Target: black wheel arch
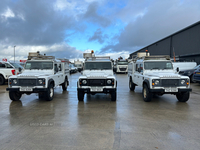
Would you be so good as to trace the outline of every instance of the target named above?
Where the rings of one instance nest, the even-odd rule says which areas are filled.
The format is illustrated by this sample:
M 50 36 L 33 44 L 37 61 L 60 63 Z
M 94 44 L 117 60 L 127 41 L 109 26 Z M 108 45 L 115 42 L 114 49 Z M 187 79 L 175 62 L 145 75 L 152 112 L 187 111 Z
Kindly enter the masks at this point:
M 50 84 L 53 84 L 53 88 L 55 85 L 55 83 L 53 79 L 50 79 L 48 82 L 48 88 Z
M 146 78 L 143 82 L 143 87 L 145 83 L 148 87 L 149 88 L 150 88 L 150 84 L 148 80 Z

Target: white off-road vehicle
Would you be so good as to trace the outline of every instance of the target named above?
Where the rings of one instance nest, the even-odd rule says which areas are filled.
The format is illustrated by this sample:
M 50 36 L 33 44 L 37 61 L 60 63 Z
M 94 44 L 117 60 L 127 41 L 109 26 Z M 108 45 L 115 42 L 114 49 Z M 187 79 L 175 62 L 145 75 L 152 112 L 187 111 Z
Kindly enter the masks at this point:
M 127 60 L 119 59 L 121 60 L 117 60 L 116 63 L 116 73 L 127 73 L 128 71 L 128 61 Z
M 77 93 L 78 99 L 79 101 L 83 101 L 85 93 L 95 95 L 93 94 L 99 93 L 103 93 L 107 94 L 108 92 L 111 96 L 111 100 L 113 101 L 116 101 L 116 96 L 117 96 L 116 92 L 117 88 L 117 82 L 115 77 L 113 73 L 112 62 L 110 59 L 110 57 L 95 57 L 94 54 L 90 53 L 84 53 L 85 62 L 82 74 L 79 78 L 78 82 L 77 83 Z
M 135 86 L 139 86 L 143 88 L 142 92 L 144 101 L 146 102 L 150 102 L 153 94 L 161 95 L 166 94 L 175 94 L 179 102 L 184 102 L 188 101 L 190 95 L 190 91 L 192 90 L 190 87 L 190 81 L 189 77 L 185 76 L 182 76 L 178 74 L 173 70 L 173 66 L 169 56 L 144 56 L 142 57 L 137 57 L 130 62 L 128 68 L 129 88 L 133 91 L 135 90 Z
M 68 61 L 66 60 L 59 60 L 54 58 L 56 57 L 52 56 L 50 56 L 40 55 L 38 51 L 37 53 L 29 53 L 28 59 L 25 65 L 25 67 L 23 73 L 16 75 L 10 76 L 8 80 L 8 88 L 5 90 L 9 91 L 9 96 L 11 100 L 15 101 L 20 99 L 22 94 L 25 94 L 38 93 L 39 98 L 44 98 L 48 101 L 52 100 L 54 96 L 54 87 L 61 85 L 63 90 L 66 90 L 68 85 L 69 85 L 68 79 L 69 75 L 69 68 Z

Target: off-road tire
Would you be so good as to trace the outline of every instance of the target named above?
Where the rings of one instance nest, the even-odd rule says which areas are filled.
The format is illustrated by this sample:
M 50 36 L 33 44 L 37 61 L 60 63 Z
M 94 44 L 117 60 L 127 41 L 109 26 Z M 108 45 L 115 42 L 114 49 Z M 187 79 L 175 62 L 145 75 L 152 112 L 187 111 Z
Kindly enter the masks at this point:
M 129 87 L 131 91 L 134 91 L 135 89 L 135 85 L 132 81 L 132 79 L 130 79 L 129 82 Z
M 117 95 L 116 91 L 115 91 L 111 93 L 111 101 L 116 101 Z
M 14 91 L 9 91 L 9 96 L 12 101 L 17 101 L 21 98 L 22 94 L 20 92 Z
M 176 96 L 179 102 L 184 102 L 188 101 L 190 96 L 190 92 L 184 92 L 176 94 Z
M 86 93 L 79 91 L 77 91 L 78 100 L 81 101 L 85 100 L 84 99 L 84 94 Z
M 53 100 L 54 94 L 54 89 L 53 84 L 50 84 L 48 88 L 46 93 L 45 94 L 46 96 L 45 97 L 47 101 L 49 101 Z
M 5 79 L 1 74 L 0 76 L 0 85 L 4 85 L 5 83 Z
M 67 85 L 68 87 L 67 80 L 66 78 L 63 84 L 62 82 L 62 87 L 63 91 L 67 90 Z
M 152 94 L 149 90 L 148 86 L 145 84 L 144 83 L 142 92 L 143 98 L 143 100 L 146 102 L 150 102 L 152 98 Z

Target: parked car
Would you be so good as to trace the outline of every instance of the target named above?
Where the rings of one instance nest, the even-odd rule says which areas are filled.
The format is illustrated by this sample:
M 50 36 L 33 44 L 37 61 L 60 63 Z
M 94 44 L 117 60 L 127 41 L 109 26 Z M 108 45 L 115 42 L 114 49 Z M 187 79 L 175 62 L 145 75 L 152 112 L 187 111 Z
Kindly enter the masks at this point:
M 200 65 L 198 65 L 192 69 L 180 71 L 179 74 L 182 75 L 190 77 L 190 81 L 193 82 L 195 82 L 193 78 L 194 72 L 195 70 L 200 69 Z
M 193 78 L 194 81 L 200 83 L 200 67 L 194 71 Z
M 10 76 L 20 74 L 22 71 L 23 67 L 21 68 L 18 64 L 9 62 L 6 62 L 0 61 L 0 85 L 6 84 L 5 83 L 8 79 Z
M 73 65 L 75 64 L 69 64 L 70 70 L 70 75 L 72 73 L 76 73 L 78 69 L 76 69 L 78 68 Z

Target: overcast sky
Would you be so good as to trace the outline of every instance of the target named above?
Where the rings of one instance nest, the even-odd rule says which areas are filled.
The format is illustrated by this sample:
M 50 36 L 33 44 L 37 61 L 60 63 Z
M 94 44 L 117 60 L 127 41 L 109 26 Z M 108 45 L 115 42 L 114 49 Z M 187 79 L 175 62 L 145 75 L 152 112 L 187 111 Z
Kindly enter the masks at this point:
M 29 52 L 34 52 L 39 51 L 48 55 L 54 55 L 59 58 L 66 58 L 73 59 L 82 58 L 84 52 L 93 49 L 97 55 L 110 55 L 114 60 L 120 56 L 127 58 L 129 54 L 180 30 L 190 25 L 200 21 L 200 0 L 0 0 L 0 60 L 5 57 L 10 61 L 14 60 L 14 47 L 16 44 L 15 51 L 15 58 L 16 62 L 22 59 L 26 59 Z

